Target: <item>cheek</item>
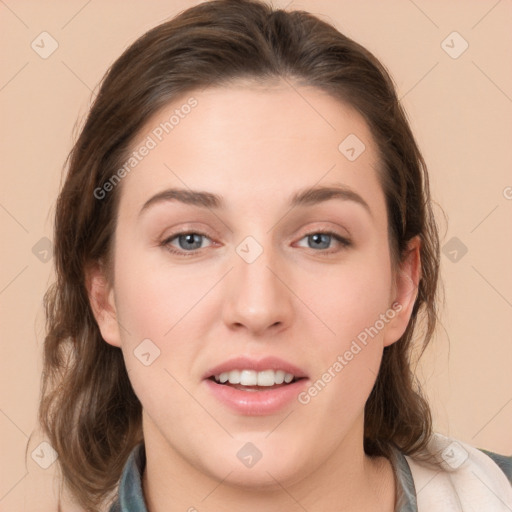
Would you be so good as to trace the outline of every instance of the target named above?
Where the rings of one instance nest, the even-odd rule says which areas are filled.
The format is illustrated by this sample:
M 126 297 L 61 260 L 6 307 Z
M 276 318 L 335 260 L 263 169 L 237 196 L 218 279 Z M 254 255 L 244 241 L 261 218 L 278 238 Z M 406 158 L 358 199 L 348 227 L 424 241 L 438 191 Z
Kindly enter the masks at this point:
M 119 321 L 124 323 L 128 331 L 136 336 L 141 336 L 164 341 L 174 335 L 176 327 L 188 322 L 195 309 L 200 309 L 200 303 L 217 279 L 210 269 L 200 269 L 196 266 L 171 266 L 162 258 L 155 262 L 143 254 L 139 256 L 135 253 L 116 264 L 116 309 L 119 317 Z
M 301 293 L 309 298 L 308 305 L 312 311 L 319 312 L 320 321 L 312 316 L 309 325 L 316 335 L 315 351 L 310 353 L 321 373 L 315 375 L 313 395 L 322 394 L 322 398 L 315 400 L 316 404 L 329 402 L 328 409 L 333 413 L 345 414 L 347 405 L 353 404 L 353 414 L 364 405 L 378 373 L 383 348 L 382 339 L 385 330 L 395 315 L 390 303 L 391 277 L 390 261 L 385 252 L 375 251 L 375 256 L 371 254 L 350 265 L 336 267 L 328 274 L 304 282 Z
M 375 251 L 375 256 L 371 254 L 367 257 L 354 261 L 349 265 L 336 267 L 329 273 L 312 280 L 304 281 L 302 296 L 308 297 L 313 311 L 318 311 L 321 319 L 329 330 L 325 329 L 326 334 L 325 338 L 330 346 L 335 346 L 340 349 L 348 342 L 378 322 L 380 315 L 385 314 L 391 306 L 391 277 L 390 262 L 385 253 Z M 380 332 L 383 327 L 379 321 L 378 326 Z
M 191 276 L 186 273 L 143 264 L 141 259 L 135 257 L 124 259 L 116 268 L 116 308 L 121 329 L 122 350 L 126 366 L 133 389 L 144 407 L 153 418 L 163 414 L 170 420 L 178 420 L 180 415 L 179 411 L 190 406 L 190 397 L 183 388 L 189 377 L 189 372 L 200 345 L 193 341 L 202 339 L 200 322 L 198 316 L 202 310 L 198 302 L 210 285 L 207 276 Z M 162 403 L 170 404 L 174 407 L 162 408 Z

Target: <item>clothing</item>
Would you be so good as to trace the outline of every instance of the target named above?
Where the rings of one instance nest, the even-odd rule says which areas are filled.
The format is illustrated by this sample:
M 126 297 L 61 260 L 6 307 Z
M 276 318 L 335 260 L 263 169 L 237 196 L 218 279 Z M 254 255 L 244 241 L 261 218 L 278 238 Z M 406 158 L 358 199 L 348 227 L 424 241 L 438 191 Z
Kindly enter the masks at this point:
M 395 471 L 399 498 L 396 512 L 512 512 L 512 456 L 504 456 L 485 450 L 475 448 L 467 444 L 436 433 L 430 442 L 427 451 L 422 454 L 431 457 L 430 461 L 421 461 L 419 456 L 412 457 L 405 455 L 398 450 L 394 450 L 391 462 Z M 141 443 L 135 447 L 125 465 L 119 486 L 118 499 L 111 507 L 109 512 L 147 512 L 142 490 L 141 480 L 146 460 L 144 445 Z

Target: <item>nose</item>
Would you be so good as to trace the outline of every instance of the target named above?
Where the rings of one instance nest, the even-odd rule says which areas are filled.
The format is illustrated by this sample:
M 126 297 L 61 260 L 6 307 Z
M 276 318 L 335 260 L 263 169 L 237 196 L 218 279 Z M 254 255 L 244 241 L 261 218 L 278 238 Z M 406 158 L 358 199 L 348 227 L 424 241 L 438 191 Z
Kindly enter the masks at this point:
M 286 273 L 283 264 L 270 249 L 265 249 L 255 261 L 249 263 L 234 253 L 235 262 L 233 270 L 227 275 L 226 290 L 226 299 L 223 309 L 223 320 L 230 329 L 245 330 L 254 335 L 274 334 L 288 327 L 292 323 L 293 309 L 292 305 L 293 294 L 287 285 Z

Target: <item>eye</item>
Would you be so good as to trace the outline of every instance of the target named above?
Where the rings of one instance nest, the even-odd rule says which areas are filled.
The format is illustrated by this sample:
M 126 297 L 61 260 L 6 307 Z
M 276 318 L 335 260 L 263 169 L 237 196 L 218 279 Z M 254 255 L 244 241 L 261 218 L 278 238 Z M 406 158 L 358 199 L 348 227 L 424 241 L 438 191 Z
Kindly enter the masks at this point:
M 333 238 L 337 244 L 341 246 L 340 250 L 343 248 L 349 247 L 352 243 L 350 241 L 334 232 L 328 231 L 316 231 L 305 236 L 300 240 L 307 240 L 307 247 L 317 250 L 318 249 L 324 252 L 328 253 L 337 252 L 336 249 L 328 251 L 324 250 L 330 248 Z
M 194 232 L 183 232 L 173 234 L 166 238 L 166 239 L 160 244 L 165 247 L 172 253 L 187 256 L 190 254 L 195 254 L 195 251 L 203 248 L 202 243 L 204 239 L 210 240 L 208 236 L 202 233 Z
M 159 244 L 165 248 L 170 252 L 182 256 L 192 256 L 205 247 L 203 245 L 204 239 L 212 241 L 206 234 L 198 232 L 183 232 L 172 234 Z M 322 252 L 328 254 L 337 252 L 347 247 L 351 246 L 351 242 L 337 233 L 329 231 L 315 231 L 303 237 L 300 241 L 307 240 L 307 247 L 316 251 L 314 252 Z M 334 240 L 339 247 L 329 250 Z

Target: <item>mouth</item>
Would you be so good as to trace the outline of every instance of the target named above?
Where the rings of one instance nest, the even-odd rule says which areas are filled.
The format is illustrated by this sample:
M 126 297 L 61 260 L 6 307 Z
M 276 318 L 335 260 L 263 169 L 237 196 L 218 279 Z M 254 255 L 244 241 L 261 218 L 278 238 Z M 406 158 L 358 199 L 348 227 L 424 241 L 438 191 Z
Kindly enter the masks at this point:
M 297 399 L 300 392 L 304 390 L 309 380 L 305 372 L 296 366 L 278 358 L 268 357 L 258 361 L 245 357 L 239 357 L 226 362 L 211 369 L 204 374 L 203 380 L 209 393 L 220 403 L 239 415 L 250 416 L 270 415 L 281 411 L 288 407 Z
M 277 370 L 269 369 L 262 371 L 258 371 L 247 369 L 234 369 L 234 370 L 223 372 L 210 376 L 209 380 L 221 385 L 228 386 L 238 390 L 252 392 L 263 391 L 271 389 L 276 389 L 287 386 L 305 378 L 296 376 L 283 370 Z

